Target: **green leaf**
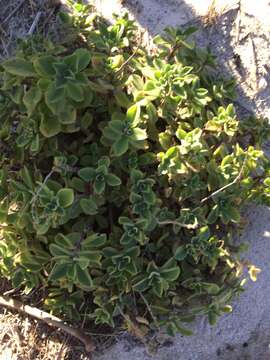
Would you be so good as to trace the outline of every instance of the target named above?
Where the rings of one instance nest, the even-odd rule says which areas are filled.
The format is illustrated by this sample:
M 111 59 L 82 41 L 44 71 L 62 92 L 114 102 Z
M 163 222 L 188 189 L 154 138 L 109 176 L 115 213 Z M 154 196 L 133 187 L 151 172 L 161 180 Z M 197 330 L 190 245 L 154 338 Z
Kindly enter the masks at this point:
M 117 176 L 111 173 L 110 173 L 106 176 L 106 180 L 109 186 L 113 186 L 112 187 L 121 185 L 121 179 Z
M 235 207 L 231 206 L 229 207 L 227 207 L 227 214 L 229 218 L 230 218 L 232 222 L 239 223 L 241 219 L 241 216 L 239 212 Z
M 63 256 L 70 256 L 71 254 L 71 252 L 67 249 L 64 247 L 60 246 L 56 244 L 51 244 L 49 247 L 51 253 L 54 257 Z
M 80 169 L 78 173 L 79 177 L 85 181 L 85 182 L 89 182 L 93 180 L 95 176 L 95 169 L 91 167 L 88 167 Z
M 75 264 L 76 268 L 77 280 L 80 285 L 85 288 L 92 288 L 93 286 L 93 281 L 90 275 L 88 270 L 87 269 L 83 269 L 77 264 Z
M 215 312 L 211 311 L 209 311 L 208 316 L 209 324 L 211 325 L 215 325 L 217 321 L 217 314 Z
M 17 58 L 13 58 L 15 59 L 10 59 L 1 64 L 7 72 L 8 72 L 13 75 L 25 77 L 34 77 L 37 75 L 33 66 L 31 62 L 23 59 Z
M 55 264 L 49 276 L 49 280 L 52 281 L 56 281 L 60 279 L 65 277 L 67 275 L 67 271 L 68 269 L 67 264 Z
M 182 245 L 177 248 L 175 252 L 174 257 L 177 261 L 181 261 L 185 259 L 187 255 L 187 252 L 185 246 Z
M 39 129 L 41 133 L 44 137 L 52 137 L 56 135 L 61 131 L 61 127 L 59 122 L 57 118 L 51 116 L 47 116 L 42 114 L 42 117 Z
M 46 103 L 48 106 L 53 112 L 55 109 L 55 104 L 58 103 L 59 103 L 64 100 L 65 96 L 65 92 L 64 88 L 56 88 L 55 84 L 53 83 L 51 83 L 48 88 L 45 94 L 45 99 Z
M 88 215 L 96 215 L 98 213 L 98 209 L 97 205 L 94 200 L 90 198 L 91 199 L 81 199 L 80 201 L 80 205 L 84 213 Z
M 80 85 L 79 85 L 74 82 L 71 82 L 70 80 L 66 86 L 67 94 L 71 99 L 77 102 L 79 102 L 83 101 L 84 97 L 84 93 L 83 90 Z
M 138 104 L 134 104 L 127 110 L 127 114 L 126 115 L 127 119 L 134 127 L 138 125 L 140 121 L 140 117 L 141 109 L 139 105 Z
M 56 61 L 54 57 L 50 55 L 48 56 L 42 56 L 36 59 L 33 64 L 35 70 L 40 76 L 49 78 L 55 76 L 55 70 L 53 66 L 53 65 Z
M 180 268 L 177 266 L 167 269 L 164 269 L 160 272 L 163 278 L 168 281 L 171 282 L 175 281 L 179 276 L 180 274 Z
M 29 189 L 34 190 L 35 187 L 34 184 L 32 177 L 30 174 L 30 173 L 27 167 L 25 165 L 21 171 L 21 173 L 22 179 L 25 184 Z
M 133 131 L 132 140 L 140 141 L 143 140 L 147 139 L 147 134 L 146 130 L 138 128 L 134 128 Z
M 101 181 L 95 180 L 94 183 L 94 187 L 93 185 L 94 191 L 95 193 L 99 195 L 103 193 L 105 189 L 105 180 Z
M 93 234 L 88 236 L 87 237 L 87 238 L 83 240 L 83 245 L 84 249 L 86 247 L 94 248 L 102 246 L 106 243 L 107 239 L 107 235 L 105 234 Z
M 182 335 L 187 336 L 191 336 L 193 335 L 193 331 L 189 329 L 182 326 L 183 325 L 176 324 L 177 332 L 181 334 Z
M 143 279 L 133 285 L 133 290 L 137 292 L 142 292 L 146 291 L 149 287 L 149 281 L 146 277 L 146 279 Z
M 67 188 L 63 188 L 65 189 L 61 189 L 57 192 L 57 196 L 58 200 L 60 206 L 64 208 L 71 206 L 74 201 L 74 193 L 73 189 Z
M 89 51 L 85 49 L 81 48 L 82 49 L 78 49 L 73 53 L 76 55 L 77 63 L 77 71 L 79 71 L 79 72 L 85 69 L 88 65 L 90 61 L 91 57 L 91 55 Z
M 27 109 L 28 113 L 28 115 L 31 115 L 42 98 L 42 92 L 39 87 L 35 86 L 32 86 L 29 91 L 26 92 L 23 98 L 23 102 Z
M 113 144 L 112 148 L 115 155 L 116 156 L 118 157 L 124 154 L 128 149 L 128 138 L 125 136 L 123 136 L 117 141 Z

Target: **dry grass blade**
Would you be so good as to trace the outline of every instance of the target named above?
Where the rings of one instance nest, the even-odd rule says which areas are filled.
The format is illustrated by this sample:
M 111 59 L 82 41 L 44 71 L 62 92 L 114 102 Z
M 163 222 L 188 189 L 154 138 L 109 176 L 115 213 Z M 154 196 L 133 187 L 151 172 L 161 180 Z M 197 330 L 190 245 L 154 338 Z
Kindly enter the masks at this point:
M 17 11 L 18 11 L 25 1 L 26 0 L 21 0 L 19 4 L 15 7 L 13 11 L 11 11 L 11 13 L 3 20 L 1 25 L 3 25 L 7 23 L 8 23 L 8 22 Z

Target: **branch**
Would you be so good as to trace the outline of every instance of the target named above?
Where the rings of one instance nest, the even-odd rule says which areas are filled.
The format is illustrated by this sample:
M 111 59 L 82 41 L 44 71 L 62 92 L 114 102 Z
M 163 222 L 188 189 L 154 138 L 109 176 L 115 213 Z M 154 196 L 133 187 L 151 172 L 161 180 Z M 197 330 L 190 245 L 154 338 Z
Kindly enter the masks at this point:
M 35 203 L 36 200 L 40 193 L 43 189 L 47 182 L 53 174 L 55 171 L 54 169 L 50 171 L 45 178 L 43 182 L 40 186 L 32 199 L 30 203 L 31 204 Z
M 91 352 L 95 350 L 95 346 L 90 336 L 86 335 L 85 333 L 78 329 L 73 328 L 66 324 L 60 319 L 57 317 L 37 308 L 32 307 L 24 304 L 17 300 L 12 299 L 5 296 L 0 296 L 0 305 L 10 308 L 14 310 L 19 311 L 43 321 L 50 326 L 57 327 L 65 332 L 70 335 L 81 341 L 85 346 L 86 352 Z
M 137 53 L 139 49 L 139 47 L 137 47 L 131 55 L 120 67 L 116 72 L 117 75 L 132 59 Z
M 160 225 L 168 225 L 170 224 L 189 229 L 196 229 L 198 226 L 198 224 L 187 224 L 181 223 L 177 221 L 168 220 L 166 221 L 161 221 L 157 223 Z
M 207 201 L 211 198 L 223 191 L 225 190 L 236 183 L 241 179 L 243 173 L 245 162 L 246 164 L 247 156 L 244 161 L 240 170 L 240 171 L 234 180 L 228 184 L 217 190 L 213 192 L 213 193 L 206 197 L 201 200 L 201 203 L 203 203 Z
M 33 34 L 34 32 L 36 27 L 37 27 L 39 20 L 42 14 L 42 12 L 40 11 L 38 11 L 32 24 L 28 32 L 28 36 L 34 35 Z
M 150 305 L 147 300 L 142 293 L 143 292 L 139 292 L 140 295 L 147 308 L 147 309 L 151 316 L 154 322 L 154 323 L 158 329 L 160 328 L 156 317 L 153 313 Z

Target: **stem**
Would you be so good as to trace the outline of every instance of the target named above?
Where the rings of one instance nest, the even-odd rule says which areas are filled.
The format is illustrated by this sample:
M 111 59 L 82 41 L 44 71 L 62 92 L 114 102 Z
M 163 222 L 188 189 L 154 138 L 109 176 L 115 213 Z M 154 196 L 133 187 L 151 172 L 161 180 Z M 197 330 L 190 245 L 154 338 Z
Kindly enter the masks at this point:
M 50 326 L 58 327 L 59 328 L 68 334 L 76 338 L 82 342 L 85 346 L 86 352 L 91 352 L 95 350 L 95 346 L 90 336 L 86 335 L 85 333 L 78 329 L 73 328 L 66 324 L 60 319 L 57 317 L 37 308 L 26 305 L 17 300 L 15 300 L 5 296 L 0 296 L 0 305 L 10 308 L 14 310 L 19 311 L 43 321 Z
M 54 170 L 51 170 L 47 175 L 44 180 L 40 187 L 38 189 L 36 193 L 33 198 L 32 197 L 31 204 L 33 204 L 35 202 L 39 194 L 43 188 L 45 186 L 47 182 L 54 172 Z
M 196 229 L 198 226 L 198 224 L 187 224 L 181 223 L 177 221 L 168 220 L 166 221 L 161 221 L 157 223 L 160 225 L 168 225 L 170 224 L 189 229 Z
M 117 73 L 121 72 L 122 70 L 130 61 L 137 53 L 139 49 L 139 47 L 137 47 L 131 55 L 120 67 L 116 72 Z
M 247 160 L 247 155 L 244 160 L 241 168 L 238 174 L 234 180 L 228 184 L 217 190 L 213 192 L 213 193 L 206 197 L 201 200 L 201 203 L 203 203 L 205 202 L 216 195 L 225 190 L 236 183 L 241 179 L 244 170 L 244 166 Z
M 141 292 L 139 292 L 140 295 L 148 310 L 148 311 L 152 318 L 156 327 L 159 329 L 159 325 L 156 317 L 153 313 L 150 305 L 147 300 Z

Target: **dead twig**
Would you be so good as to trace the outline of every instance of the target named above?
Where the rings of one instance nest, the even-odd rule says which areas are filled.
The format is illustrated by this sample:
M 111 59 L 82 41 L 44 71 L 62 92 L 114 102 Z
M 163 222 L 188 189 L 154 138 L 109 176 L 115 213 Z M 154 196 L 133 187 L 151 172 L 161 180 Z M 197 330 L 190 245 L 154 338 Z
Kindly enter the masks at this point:
M 3 20 L 1 25 L 3 26 L 4 24 L 8 23 L 8 22 L 17 11 L 18 11 L 25 1 L 26 0 L 21 0 L 17 6 L 13 9 L 7 17 Z
M 122 71 L 122 70 L 132 59 L 137 53 L 139 49 L 139 47 L 137 47 L 131 55 L 120 67 L 116 72 L 116 74 Z
M 156 317 L 153 313 L 150 305 L 147 300 L 141 292 L 139 292 L 140 295 L 147 308 L 148 311 L 152 318 L 154 323 L 159 330 L 159 325 Z
M 37 308 L 32 307 L 28 305 L 25 305 L 19 301 L 4 296 L 0 296 L 0 305 L 4 306 L 17 311 L 23 312 L 23 313 L 36 318 L 39 320 L 43 321 L 50 326 L 56 327 L 60 329 L 79 340 L 84 344 L 87 352 L 92 352 L 95 350 L 95 346 L 93 342 L 91 337 L 85 334 L 85 333 L 78 329 L 73 328 L 65 323 L 60 319 L 55 316 Z
M 159 221 L 158 224 L 161 225 L 171 225 L 169 224 L 173 225 L 186 228 L 187 229 L 196 229 L 198 226 L 198 224 L 186 224 L 176 221 L 171 220 L 167 220 L 165 221 Z
M 40 11 L 38 11 L 32 24 L 28 32 L 28 36 L 34 35 L 33 34 L 34 32 L 36 27 L 37 27 L 39 20 L 42 14 L 42 12 Z
M 253 71 L 256 82 L 256 90 L 258 90 L 258 78 L 259 74 L 258 67 L 258 61 L 257 57 L 256 50 L 253 38 L 254 37 L 250 36 L 250 43 L 252 48 L 253 56 Z
M 241 23 L 242 11 L 241 0 L 239 0 L 238 3 L 238 13 L 236 25 L 236 41 L 238 45 L 240 38 L 241 27 Z
M 241 179 L 244 169 L 245 164 L 247 160 L 247 157 L 246 157 L 238 174 L 234 180 L 221 188 L 215 191 L 208 196 L 202 199 L 201 202 L 202 203 L 206 202 L 207 201 L 221 192 L 222 192 L 236 183 Z

